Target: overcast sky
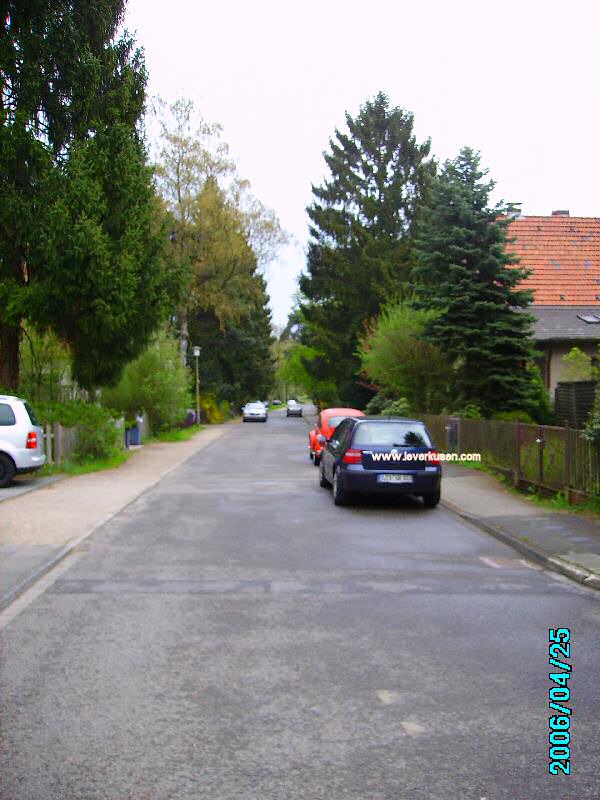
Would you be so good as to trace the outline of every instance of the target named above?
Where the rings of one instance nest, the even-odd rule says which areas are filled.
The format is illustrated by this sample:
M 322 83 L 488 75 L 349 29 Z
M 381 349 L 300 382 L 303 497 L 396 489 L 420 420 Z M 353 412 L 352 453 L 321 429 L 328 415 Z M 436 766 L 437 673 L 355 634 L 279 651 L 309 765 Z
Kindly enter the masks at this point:
M 522 203 L 523 214 L 550 214 L 553 209 L 569 209 L 572 216 L 600 216 L 599 3 L 525 0 L 521 4 L 434 0 L 408 4 L 399 0 L 305 0 L 293 3 L 282 0 L 221 0 L 217 3 L 177 0 L 128 0 L 126 26 L 144 49 L 150 77 L 149 92 L 170 102 L 181 96 L 191 98 L 207 121 L 220 122 L 241 175 L 249 179 L 256 197 L 276 211 L 283 226 L 297 238 L 298 246 L 286 248 L 269 268 L 268 278 L 274 322 L 284 324 L 291 306 L 297 276 L 304 266 L 307 235 L 306 205 L 311 201 L 311 184 L 321 182 L 325 168 L 322 155 L 336 127 L 343 127 L 345 110 L 354 116 L 364 101 L 382 90 L 394 104 L 414 112 L 417 140 L 432 138 L 432 152 L 440 159 L 453 158 L 464 144 L 479 150 L 497 185 L 496 198 Z

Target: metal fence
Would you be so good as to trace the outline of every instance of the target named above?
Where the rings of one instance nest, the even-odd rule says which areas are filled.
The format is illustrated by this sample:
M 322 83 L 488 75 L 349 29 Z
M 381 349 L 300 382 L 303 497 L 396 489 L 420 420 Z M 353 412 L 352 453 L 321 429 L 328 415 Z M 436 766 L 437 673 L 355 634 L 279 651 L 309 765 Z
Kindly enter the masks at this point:
M 458 453 L 480 453 L 482 463 L 497 469 L 510 477 L 515 486 L 532 486 L 548 493 L 563 492 L 571 501 L 583 497 L 600 496 L 600 449 L 582 437 L 581 431 L 572 428 L 523 424 L 516 422 L 497 421 L 433 415 L 420 415 L 428 427 L 439 450 Z

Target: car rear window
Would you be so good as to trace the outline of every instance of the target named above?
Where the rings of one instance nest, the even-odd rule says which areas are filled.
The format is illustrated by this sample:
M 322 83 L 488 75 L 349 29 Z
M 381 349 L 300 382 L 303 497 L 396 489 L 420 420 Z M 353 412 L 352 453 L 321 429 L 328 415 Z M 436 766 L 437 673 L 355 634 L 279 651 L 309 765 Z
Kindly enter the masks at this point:
M 13 411 L 10 405 L 2 403 L 0 403 L 0 426 L 11 426 L 16 424 L 16 419 Z
M 353 446 L 366 446 L 427 447 L 432 447 L 432 443 L 423 424 L 409 422 L 391 421 L 389 422 L 365 422 L 357 426 L 353 439 Z
M 24 402 L 24 405 L 29 417 L 32 424 L 32 425 L 37 426 L 40 424 L 36 417 L 36 416 L 33 410 L 30 405 L 26 402 Z
M 347 417 L 345 416 L 333 416 L 335 417 L 330 417 L 327 423 L 329 427 L 329 428 L 334 429 Z

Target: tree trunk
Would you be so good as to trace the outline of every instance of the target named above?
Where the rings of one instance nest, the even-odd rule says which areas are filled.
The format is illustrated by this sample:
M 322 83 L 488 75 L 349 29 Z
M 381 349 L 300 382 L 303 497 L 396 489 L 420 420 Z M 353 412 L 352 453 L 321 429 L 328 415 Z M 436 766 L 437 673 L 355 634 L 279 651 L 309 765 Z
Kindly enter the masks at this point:
M 11 325 L 4 323 L 0 321 L 0 391 L 5 391 L 12 394 L 17 394 L 19 390 L 20 376 L 19 348 L 21 333 L 19 326 Z

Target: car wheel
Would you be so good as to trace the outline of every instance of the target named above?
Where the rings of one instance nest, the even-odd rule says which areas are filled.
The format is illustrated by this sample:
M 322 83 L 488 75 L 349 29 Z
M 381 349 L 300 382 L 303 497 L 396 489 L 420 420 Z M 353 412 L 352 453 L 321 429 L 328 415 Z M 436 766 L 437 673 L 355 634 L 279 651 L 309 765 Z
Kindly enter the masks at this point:
M 336 470 L 333 475 L 333 494 L 334 504 L 337 506 L 342 506 L 347 504 L 349 500 L 349 496 L 347 492 L 341 487 L 339 477 L 339 472 L 340 471 Z
M 5 488 L 10 484 L 16 472 L 16 469 L 14 463 L 10 457 L 4 454 L 0 453 L 0 488 Z
M 439 489 L 437 492 L 425 494 L 422 495 L 425 506 L 429 508 L 433 508 L 439 505 L 441 494 Z
M 323 488 L 329 488 L 331 485 L 325 476 L 323 463 L 321 463 L 319 470 L 319 485 Z

